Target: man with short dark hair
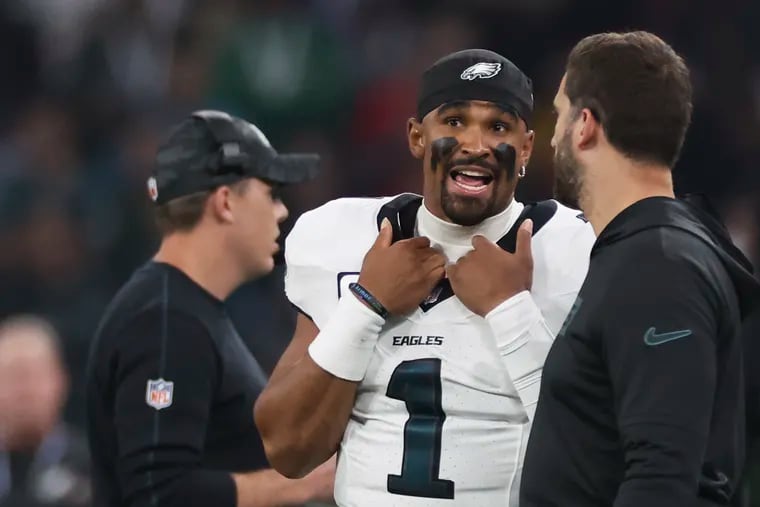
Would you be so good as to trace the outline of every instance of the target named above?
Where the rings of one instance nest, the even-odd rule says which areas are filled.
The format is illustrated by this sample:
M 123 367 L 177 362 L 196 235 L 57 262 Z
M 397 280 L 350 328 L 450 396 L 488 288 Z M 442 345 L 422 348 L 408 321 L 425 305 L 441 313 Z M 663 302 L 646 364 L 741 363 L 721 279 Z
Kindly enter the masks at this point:
M 591 254 L 589 272 L 575 303 L 547 357 L 537 410 L 526 454 L 520 507 L 642 507 L 726 505 L 734 497 L 744 461 L 744 385 L 741 322 L 757 302 L 758 288 L 747 259 L 733 246 L 725 229 L 701 199 L 675 200 L 671 170 L 678 157 L 691 117 L 691 87 L 687 66 L 671 47 L 650 32 L 596 34 L 581 40 L 572 51 L 554 102 L 557 116 L 554 138 L 557 194 L 567 200 L 577 200 L 598 236 Z
M 176 127 L 159 150 L 154 172 L 147 185 L 156 207 L 157 222 L 164 236 L 156 257 L 138 270 L 109 304 L 92 347 L 87 384 L 88 430 L 94 465 L 95 503 L 100 507 L 133 506 L 201 506 L 230 507 L 299 505 L 313 499 L 331 499 L 334 465 L 331 461 L 302 480 L 289 480 L 269 468 L 253 418 L 253 405 L 268 379 L 233 327 L 222 302 L 239 284 L 272 271 L 280 222 L 286 218 L 287 210 L 276 194 L 279 186 L 313 178 L 318 160 L 316 155 L 278 155 L 260 130 L 252 124 L 218 111 L 199 111 Z

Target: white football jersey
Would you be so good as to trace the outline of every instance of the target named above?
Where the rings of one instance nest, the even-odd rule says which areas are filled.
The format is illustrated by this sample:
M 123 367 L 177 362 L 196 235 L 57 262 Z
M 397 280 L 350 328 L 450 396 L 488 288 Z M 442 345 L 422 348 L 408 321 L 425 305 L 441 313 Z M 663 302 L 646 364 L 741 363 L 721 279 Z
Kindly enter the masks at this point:
M 456 297 L 445 280 L 409 317 L 390 317 L 383 328 L 365 377 L 359 386 L 353 411 L 340 447 L 334 497 L 340 506 L 414 506 L 517 507 L 520 473 L 530 425 L 528 414 L 498 351 L 494 335 L 486 320 L 470 312 Z M 332 201 L 301 216 L 286 241 L 287 274 L 284 287 L 291 302 L 323 329 L 341 296 L 348 294 L 348 284 L 357 280 L 364 256 L 377 237 L 381 217 L 388 216 L 394 226 L 394 239 L 413 235 L 421 197 L 409 194 L 388 198 L 348 198 Z M 552 201 L 543 201 L 541 214 L 534 218 L 533 256 L 534 274 L 531 294 L 554 338 L 569 311 L 586 274 L 594 233 L 580 213 Z M 513 251 L 517 225 L 498 244 Z

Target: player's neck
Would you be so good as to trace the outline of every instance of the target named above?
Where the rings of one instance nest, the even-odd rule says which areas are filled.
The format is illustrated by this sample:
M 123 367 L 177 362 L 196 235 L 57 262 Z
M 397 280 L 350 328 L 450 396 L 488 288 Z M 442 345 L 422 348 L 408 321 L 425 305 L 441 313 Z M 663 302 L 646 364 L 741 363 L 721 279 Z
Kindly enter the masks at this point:
M 660 164 L 648 164 L 635 162 L 617 153 L 611 153 L 606 159 L 596 164 L 597 170 L 586 171 L 581 201 L 582 207 L 596 234 L 598 236 L 617 215 L 633 204 L 645 198 L 660 196 L 674 198 L 672 174 L 668 167 Z
M 433 246 L 440 247 L 448 260 L 453 262 L 470 250 L 472 237 L 476 235 L 482 235 L 493 242 L 504 236 L 516 219 L 522 209 L 522 204 L 512 200 L 508 207 L 498 214 L 488 218 L 478 224 L 471 226 L 463 226 L 445 221 L 432 214 L 423 203 L 417 215 L 417 229 L 419 234 L 430 239 Z
M 181 271 L 216 298 L 223 302 L 240 284 L 242 277 L 228 257 L 224 248 L 219 248 L 220 242 L 210 240 L 205 234 L 189 233 L 174 233 L 164 238 L 154 260 L 172 265 Z

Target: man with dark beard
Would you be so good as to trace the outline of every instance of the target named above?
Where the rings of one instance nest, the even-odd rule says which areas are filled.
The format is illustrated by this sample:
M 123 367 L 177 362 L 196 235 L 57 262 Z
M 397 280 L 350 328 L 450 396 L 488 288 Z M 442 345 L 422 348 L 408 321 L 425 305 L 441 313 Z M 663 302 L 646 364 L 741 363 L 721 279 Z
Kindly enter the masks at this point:
M 547 358 L 533 430 L 529 441 L 522 480 L 521 507 L 557 506 L 570 507 L 657 507 L 727 505 L 735 495 L 744 460 L 744 387 L 741 322 L 757 302 L 758 288 L 747 259 L 734 247 L 724 227 L 699 199 L 675 200 L 671 174 L 690 122 L 692 90 L 687 66 L 669 45 L 648 32 L 596 34 L 581 40 L 572 51 L 554 103 L 558 116 L 553 140 L 558 197 L 578 202 L 597 234 L 587 278 Z
M 550 200 L 526 206 L 512 198 L 530 157 L 534 135 L 530 129 L 533 100 L 530 80 L 508 59 L 487 50 L 468 50 L 445 56 L 424 73 L 416 116 L 407 122 L 410 153 L 422 161 L 424 174 L 423 196 L 410 194 L 378 199 L 339 199 L 303 215 L 286 241 L 286 295 L 300 311 L 295 335 L 256 406 L 255 414 L 271 465 L 289 477 L 301 476 L 339 450 L 335 498 L 341 506 L 517 506 L 522 456 L 538 392 L 544 358 L 582 283 L 594 237 L 590 226 L 574 211 Z

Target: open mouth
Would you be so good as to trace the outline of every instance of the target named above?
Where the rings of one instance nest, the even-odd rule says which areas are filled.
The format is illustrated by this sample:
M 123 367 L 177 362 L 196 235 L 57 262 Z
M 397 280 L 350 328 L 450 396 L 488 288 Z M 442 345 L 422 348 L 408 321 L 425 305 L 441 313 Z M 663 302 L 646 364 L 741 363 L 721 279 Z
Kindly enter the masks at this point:
M 478 193 L 485 190 L 494 179 L 493 174 L 488 170 L 479 168 L 470 167 L 459 169 L 453 169 L 449 174 L 454 183 L 460 188 L 468 193 Z

